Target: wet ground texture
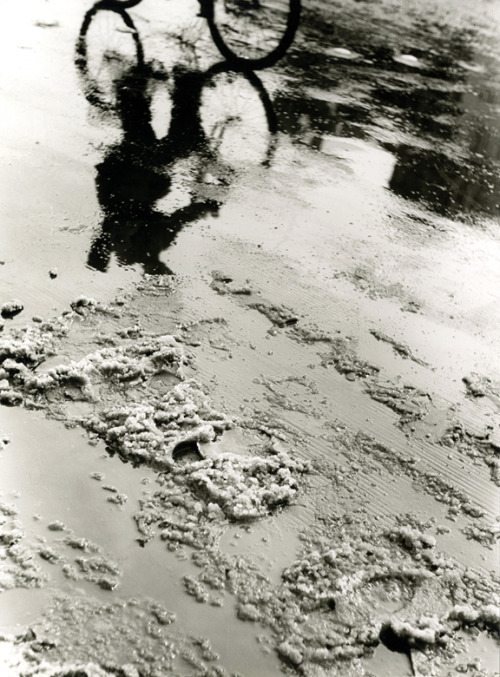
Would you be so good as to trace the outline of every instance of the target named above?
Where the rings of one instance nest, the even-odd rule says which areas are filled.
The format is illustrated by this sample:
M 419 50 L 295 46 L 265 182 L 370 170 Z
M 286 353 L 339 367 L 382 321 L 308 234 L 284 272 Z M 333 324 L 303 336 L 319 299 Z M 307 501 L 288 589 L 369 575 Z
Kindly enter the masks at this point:
M 500 236 L 500 91 L 499 10 L 496 2 L 304 1 L 298 36 L 283 60 L 257 73 L 232 71 L 220 58 L 194 1 L 147 0 L 126 12 L 94 11 L 82 0 L 7 0 L 0 44 L 3 51 L 0 264 L 0 670 L 2 677 L 167 677 L 376 676 L 494 677 L 499 674 L 500 584 L 498 565 L 500 458 Z

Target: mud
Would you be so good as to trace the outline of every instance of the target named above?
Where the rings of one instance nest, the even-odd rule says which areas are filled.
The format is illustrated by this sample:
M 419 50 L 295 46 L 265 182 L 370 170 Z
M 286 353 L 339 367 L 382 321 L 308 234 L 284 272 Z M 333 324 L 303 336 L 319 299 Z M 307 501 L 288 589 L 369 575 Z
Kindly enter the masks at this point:
M 143 2 L 118 21 L 120 43 L 106 56 L 104 80 L 94 69 L 109 9 L 86 26 L 88 4 L 7 0 L 9 17 L 1 43 L 6 66 L 1 92 L 4 139 L 0 287 L 0 670 L 6 677 L 71 675 L 137 677 L 303 675 L 314 677 L 498 675 L 499 619 L 499 342 L 498 13 L 493 3 L 355 1 L 305 3 L 298 36 L 283 60 L 258 74 L 235 74 L 222 64 L 194 2 Z
M 44 580 L 43 573 L 36 563 L 33 551 L 23 546 L 24 533 L 21 524 L 15 518 L 17 514 L 15 506 L 6 504 L 1 504 L 0 509 L 2 514 L 0 539 L 2 560 L 2 573 L 0 581 L 1 592 L 18 587 L 42 587 Z
M 136 540 L 144 549 L 153 538 L 159 538 L 171 553 L 184 553 L 201 572 L 183 576 L 184 591 L 198 602 L 217 609 L 234 599 L 239 621 L 259 624 L 271 632 L 271 644 L 284 664 L 314 675 L 315 665 L 333 670 L 339 662 L 367 659 L 380 643 L 407 655 L 424 650 L 429 666 L 453 663 L 460 651 L 459 632 L 470 626 L 492 632 L 499 628 L 493 605 L 481 604 L 498 594 L 497 579 L 476 571 L 465 585 L 457 563 L 436 550 L 436 538 L 427 532 L 435 523 L 400 517 L 399 526 L 381 530 L 368 514 L 342 516 L 342 508 L 336 520 L 319 511 L 313 539 L 310 527 L 301 534 L 305 545 L 300 559 L 283 570 L 277 587 L 248 558 L 222 553 L 216 545 L 229 524 L 241 524 L 251 531 L 252 523 L 296 503 L 326 470 L 315 462 L 294 459 L 286 449 L 292 429 L 278 421 L 221 415 L 189 374 L 197 359 L 185 349 L 200 350 L 204 345 L 217 352 L 213 337 L 225 332 L 225 342 L 234 349 L 227 323 L 213 320 L 185 323 L 176 338 L 129 325 L 147 285 L 146 280 L 128 301 L 103 305 L 84 297 L 58 318 L 27 326 L 4 336 L 3 366 L 8 384 L 20 396 L 16 403 L 84 428 L 93 443 L 102 438 L 110 455 L 160 470 L 155 491 L 148 490 L 132 509 L 138 534 Z M 444 478 L 420 468 L 419 460 L 362 435 L 352 438 L 340 429 L 330 440 L 346 459 L 348 470 L 329 465 L 332 488 L 350 485 L 357 472 L 374 472 L 378 464 L 395 477 L 404 474 L 419 488 L 447 507 L 452 520 L 462 513 L 475 521 L 461 528 L 465 537 L 492 549 L 498 539 L 498 529 L 484 520 L 486 514 L 469 496 Z M 44 537 L 21 561 L 7 549 L 14 571 L 10 587 L 42 585 L 46 578 L 32 561 L 35 554 L 70 581 L 85 581 L 107 592 L 120 589 L 123 573 L 98 545 L 76 534 L 58 519 L 45 527 L 58 537 L 49 543 Z M 295 404 L 279 392 L 294 387 L 317 398 L 321 390 L 311 378 L 294 376 L 265 381 L 274 408 L 317 418 L 319 409 L 305 406 L 303 397 Z M 410 395 L 415 405 L 415 389 L 400 392 L 393 386 L 364 386 L 368 395 L 414 421 L 422 412 L 407 409 Z M 295 345 L 316 353 L 318 344 L 332 346 L 345 362 L 345 345 L 317 332 L 281 326 Z M 217 440 L 235 428 L 263 433 L 271 442 L 250 441 L 253 451 L 230 453 L 218 449 Z M 414 611 L 413 602 L 430 583 L 444 610 L 433 617 Z M 128 496 L 94 470 L 88 477 L 118 506 L 124 505 Z M 96 660 L 96 648 L 87 640 L 78 667 L 90 660 L 108 673 L 114 663 Z M 69 630 L 80 615 L 98 612 L 69 599 Z M 88 335 L 87 355 L 76 361 L 67 358 L 75 350 L 74 337 Z M 443 436 L 441 445 L 466 445 L 470 439 L 452 429 Z M 61 662 L 73 641 L 69 634 L 58 653 L 44 646 L 43 656 Z M 154 661 L 174 665 L 152 648 L 146 674 L 154 674 Z M 383 605 L 370 601 L 379 588 Z M 357 362 L 350 348 L 350 372 Z M 246 312 L 262 311 L 245 303 Z M 60 354 L 66 356 L 66 364 L 57 365 Z M 277 338 L 263 328 L 263 337 Z M 145 672 L 141 661 L 133 669 Z M 155 289 L 159 280 L 149 280 Z M 65 409 L 69 401 L 73 415 Z M 20 530 L 14 541 L 23 539 Z M 117 644 L 111 635 L 105 640 Z
M 370 332 L 377 340 L 385 342 L 391 344 L 393 348 L 396 353 L 407 359 L 409 359 L 423 366 L 429 366 L 429 365 L 412 354 L 411 350 L 408 345 L 397 341 L 384 333 L 374 329 Z
M 499 458 L 500 451 L 497 445 L 489 439 L 489 434 L 483 435 L 476 435 L 467 431 L 459 424 L 447 429 L 440 441 L 441 444 L 460 453 L 467 454 L 470 458 L 477 459 L 481 459 L 490 469 L 490 477 L 493 482 L 498 485 L 500 481 L 499 472 L 500 459 Z

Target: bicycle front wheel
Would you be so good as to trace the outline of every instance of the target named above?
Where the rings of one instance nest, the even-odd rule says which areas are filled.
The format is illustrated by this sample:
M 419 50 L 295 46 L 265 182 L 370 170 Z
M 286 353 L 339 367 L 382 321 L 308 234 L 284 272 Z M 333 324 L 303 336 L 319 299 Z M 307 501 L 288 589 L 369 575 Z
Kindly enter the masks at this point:
M 234 170 L 247 170 L 253 167 L 270 165 L 274 156 L 277 140 L 277 122 L 271 100 L 261 81 L 254 72 L 234 72 L 223 63 L 214 65 L 207 73 L 201 94 L 199 112 L 201 124 L 210 149 L 215 157 L 226 166 Z
M 270 66 L 283 56 L 293 41 L 300 19 L 300 0 L 214 0 L 208 12 L 208 22 L 212 37 L 221 54 L 235 67 L 242 69 L 258 69 Z

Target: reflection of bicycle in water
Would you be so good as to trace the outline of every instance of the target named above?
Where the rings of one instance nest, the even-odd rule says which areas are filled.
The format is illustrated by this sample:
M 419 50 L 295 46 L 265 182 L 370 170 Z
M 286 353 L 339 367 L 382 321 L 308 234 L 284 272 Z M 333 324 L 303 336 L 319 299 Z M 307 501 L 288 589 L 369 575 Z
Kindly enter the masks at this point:
M 270 66 L 283 56 L 293 41 L 300 20 L 301 0 L 198 0 L 200 7 L 199 16 L 206 18 L 213 41 L 224 58 L 234 67 L 242 69 L 256 69 Z M 143 0 L 103 0 L 94 7 L 128 9 L 139 4 Z
M 167 248 L 184 225 L 209 215 L 216 215 L 234 178 L 240 171 L 269 166 L 276 146 L 276 121 L 270 100 L 259 78 L 252 72 L 233 72 L 223 63 L 217 64 L 204 73 L 177 65 L 171 73 L 144 63 L 141 42 L 130 17 L 123 9 L 99 2 L 85 17 L 77 47 L 77 60 L 86 99 L 100 110 L 111 111 L 118 117 L 122 130 L 121 139 L 108 149 L 103 160 L 97 166 L 96 186 L 98 199 L 104 215 L 100 232 L 93 242 L 88 257 L 88 265 L 99 270 L 106 271 L 112 251 L 122 265 L 141 263 L 147 273 L 170 273 L 160 259 L 160 253 Z M 154 99 L 166 95 L 170 103 L 170 117 L 167 133 L 162 136 L 155 132 L 152 117 Z M 177 200 L 179 191 L 187 204 L 165 206 L 165 202 Z M 112 47 L 102 36 L 107 36 L 111 24 Z

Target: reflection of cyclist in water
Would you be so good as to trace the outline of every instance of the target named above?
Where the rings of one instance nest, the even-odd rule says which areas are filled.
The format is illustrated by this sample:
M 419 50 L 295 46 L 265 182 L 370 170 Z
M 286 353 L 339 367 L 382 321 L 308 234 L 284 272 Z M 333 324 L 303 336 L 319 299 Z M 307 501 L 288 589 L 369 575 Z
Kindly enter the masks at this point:
M 155 207 L 156 202 L 168 194 L 171 188 L 171 179 L 166 172 L 178 160 L 195 155 L 197 164 L 207 169 L 216 164 L 214 153 L 210 148 L 200 120 L 199 111 L 202 87 L 207 74 L 176 68 L 173 73 L 174 81 L 170 127 L 166 138 L 158 141 L 151 125 L 150 98 L 148 94 L 148 78 L 143 69 L 130 69 L 116 84 L 116 109 L 122 122 L 123 136 L 120 143 L 110 148 L 102 162 L 97 165 L 96 187 L 99 203 L 104 213 L 104 218 L 100 232 L 93 242 L 88 255 L 88 266 L 105 272 L 113 250 L 120 263 L 126 265 L 141 263 L 146 274 L 172 273 L 160 259 L 160 255 L 174 240 L 177 233 L 184 225 L 209 214 L 217 214 L 220 201 L 194 194 L 204 191 L 192 191 L 190 204 L 166 215 Z M 203 188 L 203 173 L 198 167 L 195 186 Z M 224 171 L 227 180 L 230 174 L 227 166 Z

